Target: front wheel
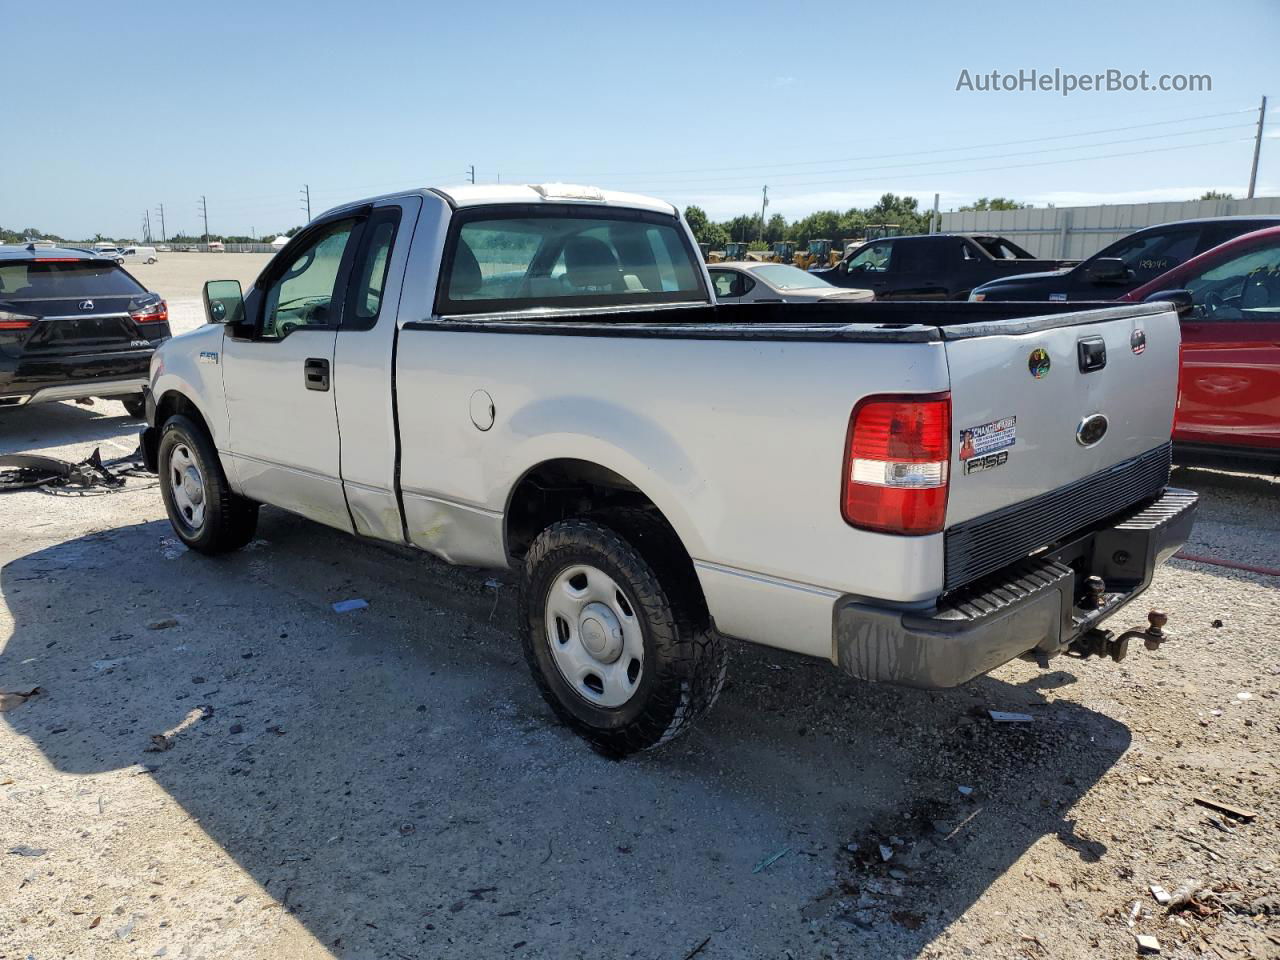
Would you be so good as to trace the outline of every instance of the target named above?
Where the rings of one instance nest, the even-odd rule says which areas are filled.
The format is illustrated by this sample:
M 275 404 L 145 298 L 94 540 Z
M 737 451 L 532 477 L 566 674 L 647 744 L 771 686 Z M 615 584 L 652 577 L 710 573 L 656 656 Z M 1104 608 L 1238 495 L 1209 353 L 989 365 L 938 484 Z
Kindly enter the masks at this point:
M 722 638 L 712 630 L 689 562 L 665 523 L 640 511 L 618 511 L 617 515 L 566 520 L 550 526 L 535 539 L 526 558 L 519 600 L 524 651 L 541 693 L 559 718 L 604 754 L 619 757 L 665 743 L 687 731 L 714 703 L 723 685 L 727 660 Z
M 158 447 L 158 464 L 162 497 L 174 532 L 189 548 L 208 554 L 217 554 L 237 549 L 250 542 L 256 529 L 259 505 L 237 495 L 231 490 L 214 446 L 206 431 L 194 421 L 182 415 L 175 415 L 164 422 Z

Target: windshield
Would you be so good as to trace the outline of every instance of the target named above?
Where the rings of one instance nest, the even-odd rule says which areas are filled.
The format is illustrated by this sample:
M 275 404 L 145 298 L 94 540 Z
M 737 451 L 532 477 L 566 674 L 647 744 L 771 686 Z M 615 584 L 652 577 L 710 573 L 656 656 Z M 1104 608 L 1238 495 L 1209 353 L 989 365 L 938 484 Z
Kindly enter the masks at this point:
M 478 313 L 546 306 L 578 307 L 702 301 L 707 298 L 697 262 L 678 221 L 673 217 L 628 210 L 601 211 L 590 216 L 568 216 L 548 210 L 510 218 L 465 219 L 454 238 L 448 281 L 441 299 L 441 313 Z
M 130 275 L 113 263 L 81 261 L 57 261 L 20 260 L 8 262 L 0 261 L 0 300 L 26 300 L 118 296 L 132 296 L 147 292 Z
M 751 273 L 778 290 L 791 290 L 818 287 L 831 286 L 826 280 L 791 265 L 775 264 L 756 268 Z

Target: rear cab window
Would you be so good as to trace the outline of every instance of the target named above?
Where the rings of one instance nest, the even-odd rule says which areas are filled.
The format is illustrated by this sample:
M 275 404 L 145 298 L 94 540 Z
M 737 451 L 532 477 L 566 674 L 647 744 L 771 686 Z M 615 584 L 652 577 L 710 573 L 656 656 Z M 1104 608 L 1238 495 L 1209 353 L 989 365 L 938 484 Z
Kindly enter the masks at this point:
M 134 278 L 114 263 L 100 261 L 50 259 L 44 260 L 38 259 L 0 261 L 0 300 L 35 300 L 127 296 L 135 296 L 147 292 Z
M 625 208 L 522 206 L 515 208 L 481 208 L 456 214 L 446 251 L 444 277 L 437 300 L 437 312 L 442 315 L 486 313 L 551 307 L 582 308 L 708 302 L 700 260 L 676 217 Z

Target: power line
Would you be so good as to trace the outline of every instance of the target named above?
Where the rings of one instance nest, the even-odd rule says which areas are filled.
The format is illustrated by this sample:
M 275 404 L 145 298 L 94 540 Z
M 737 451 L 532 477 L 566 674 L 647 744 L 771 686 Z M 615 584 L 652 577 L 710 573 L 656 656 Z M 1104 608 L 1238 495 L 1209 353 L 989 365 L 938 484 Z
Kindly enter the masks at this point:
M 608 172 L 605 176 L 620 178 L 636 176 L 644 177 L 674 174 L 745 170 L 759 171 L 783 167 L 809 166 L 930 154 L 947 153 L 1004 146 L 1015 146 L 1032 143 L 1053 141 L 1154 127 L 1158 126 L 1239 115 L 1243 113 L 1254 112 L 1255 107 L 1231 111 L 1137 124 L 1039 137 L 924 150 L 915 149 L 893 153 L 764 164 L 694 168 L 657 171 Z M 564 173 L 560 176 L 589 179 L 600 174 Z
M 1040 154 L 1065 150 L 1076 150 L 1164 139 L 1172 137 L 1249 128 L 1252 124 L 1241 125 L 1237 124 L 1225 126 L 1104 141 L 1072 147 L 1057 146 L 1025 151 L 950 158 L 862 167 L 839 168 L 809 171 L 798 173 L 771 175 L 774 180 L 818 174 L 854 173 L 880 170 L 894 170 L 955 162 L 979 161 Z M 698 178 L 679 181 L 685 184 L 707 183 L 752 182 L 756 177 L 737 176 L 722 178 Z
M 852 184 L 893 182 L 903 179 L 917 179 L 1026 168 L 1058 164 L 1087 162 L 1096 160 L 1143 155 L 1232 143 L 1246 142 L 1254 138 L 1234 138 L 1194 144 L 1171 145 L 1163 148 L 1121 152 L 1099 155 L 984 167 L 909 174 L 900 177 L 891 175 L 871 178 L 867 180 L 833 180 L 811 181 L 788 184 L 792 187 L 807 186 L 847 186 Z M 693 187 L 679 192 L 694 192 L 703 188 Z M 679 187 L 667 187 L 668 190 L 679 191 Z

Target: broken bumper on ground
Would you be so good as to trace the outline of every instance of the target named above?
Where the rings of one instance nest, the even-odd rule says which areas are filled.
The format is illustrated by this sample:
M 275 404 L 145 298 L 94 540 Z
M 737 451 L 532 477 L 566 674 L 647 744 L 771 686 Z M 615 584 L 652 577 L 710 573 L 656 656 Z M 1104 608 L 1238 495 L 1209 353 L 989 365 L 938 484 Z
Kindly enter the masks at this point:
M 941 605 L 929 611 L 901 610 L 872 605 L 856 597 L 844 597 L 836 603 L 834 619 L 835 650 L 838 667 L 858 678 L 925 688 L 945 688 L 960 684 L 1021 656 L 1053 656 L 1091 633 L 1148 587 L 1157 567 L 1176 553 L 1189 536 L 1197 505 L 1196 493 L 1168 487 L 1156 499 L 1073 538 L 1047 552 L 1026 559 L 945 597 Z M 1102 578 L 1102 592 L 1089 590 L 1089 577 Z

